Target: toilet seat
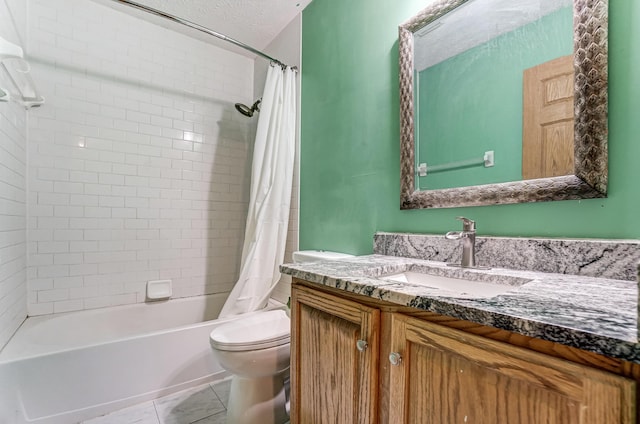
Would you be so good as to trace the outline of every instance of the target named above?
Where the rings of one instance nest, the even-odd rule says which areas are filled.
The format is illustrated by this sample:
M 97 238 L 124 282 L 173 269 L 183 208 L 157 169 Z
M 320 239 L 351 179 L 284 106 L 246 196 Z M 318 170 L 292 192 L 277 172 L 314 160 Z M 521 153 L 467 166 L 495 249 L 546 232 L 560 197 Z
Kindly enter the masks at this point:
M 290 343 L 290 320 L 284 310 L 273 310 L 269 311 L 257 313 L 248 317 L 236 319 L 213 330 L 210 335 L 210 341 L 212 346 L 216 349 L 226 351 L 244 351 L 264 349 L 283 345 Z

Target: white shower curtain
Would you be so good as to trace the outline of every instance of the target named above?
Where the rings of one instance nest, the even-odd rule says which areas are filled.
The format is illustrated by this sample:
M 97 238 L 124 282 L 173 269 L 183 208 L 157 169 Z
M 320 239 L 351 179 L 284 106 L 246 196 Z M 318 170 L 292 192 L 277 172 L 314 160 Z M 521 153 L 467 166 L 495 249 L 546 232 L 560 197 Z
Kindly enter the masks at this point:
M 280 278 L 279 265 L 283 262 L 288 226 L 295 152 L 296 106 L 295 71 L 288 67 L 283 70 L 280 66 L 272 65 L 268 70 L 266 82 L 261 104 L 255 142 L 251 178 L 250 203 L 247 217 L 240 275 L 219 316 L 224 317 L 258 310 L 265 306 L 271 293 Z

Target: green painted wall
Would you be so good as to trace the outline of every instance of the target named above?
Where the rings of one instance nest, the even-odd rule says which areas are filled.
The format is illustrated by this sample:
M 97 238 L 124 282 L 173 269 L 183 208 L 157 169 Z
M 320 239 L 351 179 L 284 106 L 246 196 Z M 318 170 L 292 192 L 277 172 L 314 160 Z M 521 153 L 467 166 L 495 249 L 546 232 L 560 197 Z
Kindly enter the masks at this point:
M 637 221 L 640 216 L 640 116 L 640 1 L 611 1 L 609 17 L 609 198 L 601 199 L 461 208 L 400 211 L 399 203 L 399 125 L 397 25 L 425 6 L 425 0 L 314 0 L 303 12 L 303 32 L 300 227 L 300 247 L 304 249 L 327 249 L 365 255 L 372 251 L 372 238 L 376 230 L 441 234 L 459 227 L 456 216 L 463 215 L 477 220 L 479 235 L 561 237 L 640 238 L 640 226 Z
M 476 166 L 439 172 L 419 178 L 421 189 L 436 189 L 514 181 L 522 178 L 522 146 L 523 70 L 573 53 L 573 12 L 571 7 L 565 7 L 529 24 L 494 38 L 490 41 L 470 49 L 423 70 L 419 74 L 418 116 L 419 130 L 419 163 L 438 165 L 474 158 L 482 158 L 485 151 L 494 151 L 496 159 L 494 167 Z M 459 124 L 462 117 L 464 124 Z

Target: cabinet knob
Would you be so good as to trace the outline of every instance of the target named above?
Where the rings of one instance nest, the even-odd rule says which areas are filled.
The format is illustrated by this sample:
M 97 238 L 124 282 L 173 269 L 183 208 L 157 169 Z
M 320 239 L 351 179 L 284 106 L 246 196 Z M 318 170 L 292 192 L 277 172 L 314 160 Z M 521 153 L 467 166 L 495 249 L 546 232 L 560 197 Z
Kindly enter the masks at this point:
M 400 354 L 400 353 L 395 352 L 391 352 L 389 355 L 389 361 L 392 365 L 397 366 L 402 362 L 402 357 Z
M 363 340 L 357 340 L 356 345 L 357 349 L 361 352 L 365 351 L 367 349 L 368 345 L 367 341 Z

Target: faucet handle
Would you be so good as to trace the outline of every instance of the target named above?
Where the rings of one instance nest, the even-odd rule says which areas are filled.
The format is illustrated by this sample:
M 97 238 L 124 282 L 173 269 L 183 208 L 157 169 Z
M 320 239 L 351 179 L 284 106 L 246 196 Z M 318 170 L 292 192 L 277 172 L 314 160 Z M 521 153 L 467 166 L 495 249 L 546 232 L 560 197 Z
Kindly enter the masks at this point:
M 456 217 L 456 219 L 462 221 L 463 223 L 463 231 L 474 231 L 476 230 L 475 223 L 476 222 L 472 220 L 461 216 L 460 217 Z

